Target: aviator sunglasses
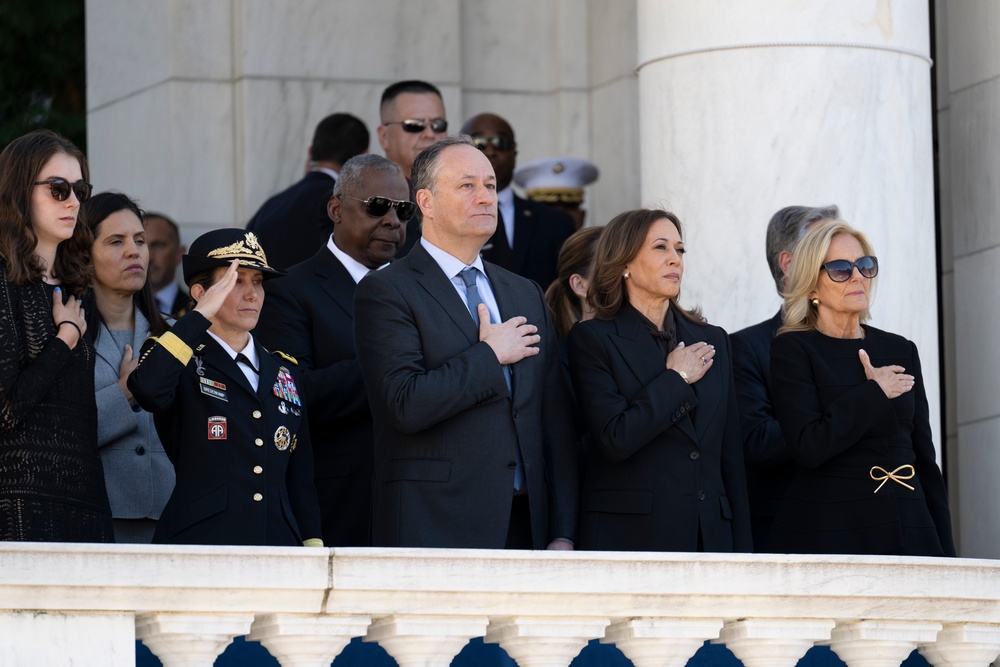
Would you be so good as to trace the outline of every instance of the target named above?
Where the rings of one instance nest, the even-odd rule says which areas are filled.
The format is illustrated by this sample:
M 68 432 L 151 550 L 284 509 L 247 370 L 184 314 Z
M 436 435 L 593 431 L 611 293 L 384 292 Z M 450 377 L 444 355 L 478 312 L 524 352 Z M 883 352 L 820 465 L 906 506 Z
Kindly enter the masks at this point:
M 504 152 L 510 151 L 516 149 L 516 143 L 514 139 L 510 137 L 502 135 L 487 136 L 483 135 L 473 135 L 471 138 L 476 147 L 483 152 L 490 145 L 496 150 Z
M 415 214 L 417 205 L 411 201 L 400 201 L 378 196 L 372 196 L 365 200 L 344 194 L 339 194 L 338 197 L 345 197 L 364 203 L 366 215 L 376 218 L 381 218 L 388 214 L 391 209 L 395 208 L 397 213 L 397 217 L 401 222 L 405 222 L 411 219 Z
M 437 118 L 421 120 L 415 119 L 408 119 L 400 121 L 382 123 L 386 126 L 397 124 L 401 125 L 404 131 L 410 133 L 420 133 L 429 125 L 431 129 L 434 133 L 443 133 L 447 131 L 448 123 L 446 119 L 438 117 Z
M 864 256 L 859 258 L 854 262 L 842 259 L 832 260 L 820 266 L 821 270 L 825 269 L 830 279 L 834 282 L 845 282 L 850 279 L 854 268 L 856 267 L 862 277 L 870 279 L 875 277 L 878 273 L 878 262 L 876 257 L 872 256 Z
M 65 179 L 57 177 L 41 181 L 34 182 L 34 185 L 49 185 L 51 196 L 57 201 L 66 201 L 69 197 L 71 191 L 75 193 L 77 199 L 81 204 L 88 199 L 92 191 L 92 185 L 82 180 L 72 183 L 69 182 Z

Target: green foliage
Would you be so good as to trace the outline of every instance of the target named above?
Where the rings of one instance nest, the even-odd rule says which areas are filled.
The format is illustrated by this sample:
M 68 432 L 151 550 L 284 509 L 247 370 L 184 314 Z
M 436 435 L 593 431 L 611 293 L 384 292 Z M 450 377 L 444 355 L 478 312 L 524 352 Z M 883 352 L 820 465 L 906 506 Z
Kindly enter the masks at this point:
M 85 49 L 84 0 L 0 0 L 0 149 L 19 136 L 38 128 L 50 128 L 69 138 L 82 149 L 86 151 Z

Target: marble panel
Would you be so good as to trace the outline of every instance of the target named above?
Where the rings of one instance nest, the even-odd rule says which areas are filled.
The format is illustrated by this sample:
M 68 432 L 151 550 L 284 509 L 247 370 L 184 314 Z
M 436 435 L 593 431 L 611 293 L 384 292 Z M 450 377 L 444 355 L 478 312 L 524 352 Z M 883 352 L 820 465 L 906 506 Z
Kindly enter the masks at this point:
M 942 330 L 941 346 L 943 353 L 942 383 L 944 400 L 945 434 L 950 437 L 958 434 L 957 396 L 959 389 L 957 385 L 958 381 L 956 362 L 955 276 L 953 270 L 942 274 L 940 279 L 942 312 L 941 311 Z
M 774 211 L 789 204 L 839 204 L 844 218 L 870 235 L 882 267 L 872 324 L 913 339 L 923 354 L 923 368 L 935 432 L 940 430 L 938 394 L 936 272 L 926 268 L 936 266 L 928 65 L 918 58 L 868 49 L 783 48 L 708 53 L 695 57 L 667 60 L 640 71 L 640 118 L 643 204 L 667 204 L 687 223 L 688 248 L 683 303 L 701 305 L 710 321 L 732 331 L 756 322 L 776 308 L 774 288 L 763 259 L 763 230 Z
M 937 110 L 948 108 L 950 96 L 949 61 L 950 63 L 948 32 L 948 3 L 944 0 L 934 0 L 934 24 L 935 47 L 933 73 L 937 90 Z
M 952 161 L 951 116 L 950 110 L 936 111 L 937 119 L 937 171 L 936 196 L 939 215 L 940 232 L 939 237 L 939 253 L 942 271 L 952 271 L 955 253 L 954 236 L 955 232 L 952 205 Z
M 959 439 L 956 431 L 956 435 L 950 435 L 946 438 L 945 453 L 946 463 L 944 469 L 945 480 L 947 485 L 949 498 L 949 506 L 952 519 L 952 531 L 954 540 L 959 556 L 964 556 L 961 549 L 962 527 L 961 523 L 962 515 L 962 509 L 960 489 L 961 451 Z M 969 530 L 975 530 L 974 523 L 970 523 Z
M 497 114 L 506 119 L 514 130 L 518 146 L 518 162 L 525 163 L 538 158 L 559 154 L 561 130 L 557 112 L 559 101 L 557 96 L 545 93 L 474 91 L 465 90 L 462 95 L 463 107 L 467 112 L 460 121 L 455 122 L 454 132 L 458 131 L 465 120 L 480 113 L 488 112 Z
M 926 0 L 789 0 L 753 0 L 736 3 L 704 2 L 700 0 L 684 0 L 668 3 L 651 0 L 638 0 L 638 39 L 640 64 L 664 56 L 697 50 L 745 44 L 794 43 L 867 43 L 929 54 L 929 20 Z
M 961 455 L 958 474 L 961 484 L 953 488 L 952 494 L 957 490 L 960 509 L 961 539 L 957 546 L 960 555 L 967 558 L 1000 558 L 1000 491 L 1000 486 L 996 482 L 996 472 L 1000 467 L 1000 448 L 996 447 L 1000 439 L 1000 418 L 991 418 L 959 426 L 959 439 Z
M 997 286 L 1000 282 L 1000 247 L 956 259 L 954 275 L 955 321 L 954 341 L 955 354 L 957 417 L 960 433 L 963 426 L 975 422 L 997 418 L 1000 414 L 1000 357 L 997 353 L 996 333 L 1000 328 L 1000 310 L 997 306 Z
M 589 3 L 590 9 L 590 81 L 593 86 L 601 86 L 623 77 L 632 79 L 637 63 L 637 48 L 636 44 L 638 25 L 636 0 L 593 0 Z
M 233 36 L 234 28 L 231 2 L 204 2 L 200 0 L 172 0 L 169 4 L 170 72 L 172 77 L 205 79 L 226 80 L 233 78 Z
M 459 0 L 428 0 L 421 2 L 401 3 L 395 0 L 369 0 L 365 2 L 328 2 L 324 0 L 237 0 L 235 23 L 241 27 L 236 40 L 239 56 L 236 66 L 236 77 L 285 77 L 364 81 L 395 81 L 414 78 L 424 79 L 437 84 L 456 84 L 460 81 L 462 63 L 460 19 L 462 13 Z
M 997 27 L 1000 22 L 1000 6 L 993 0 L 963 0 L 959 2 L 947 2 L 947 19 L 949 87 L 953 91 L 961 91 L 973 85 L 1000 76 L 1000 43 L 996 40 Z
M 560 53 L 559 0 L 515 0 L 499 3 L 488 0 L 467 0 L 462 3 L 461 20 L 461 79 L 464 90 L 477 92 L 504 91 L 523 93 L 548 91 L 560 86 L 560 70 L 565 67 L 556 56 Z M 578 48 L 581 53 L 585 48 L 585 41 L 581 40 Z M 585 86 L 585 76 L 575 84 Z
M 590 84 L 590 66 L 589 62 L 590 50 L 588 42 L 589 28 L 589 3 L 582 3 L 577 0 L 556 0 L 555 34 L 557 43 L 557 49 L 555 55 L 555 64 L 558 69 L 558 85 L 562 88 L 583 88 Z M 530 71 L 530 66 L 522 69 L 522 71 Z
M 586 156 L 590 154 L 590 96 L 588 92 L 563 89 L 553 95 L 548 124 L 552 129 L 556 155 L 579 155 Z
M 592 149 L 590 160 L 598 166 L 600 173 L 598 180 L 589 187 L 586 195 L 587 215 L 587 224 L 596 225 L 606 224 L 617 213 L 643 205 L 640 196 L 639 121 L 638 80 L 633 74 L 594 89 L 591 94 L 591 141 Z
M 997 182 L 1000 171 L 1000 79 L 995 79 L 977 86 L 952 93 L 949 112 L 948 135 L 950 162 L 949 189 L 954 250 L 954 257 L 961 257 L 970 253 L 1000 245 L 1000 187 Z
M 168 79 L 170 64 L 170 32 L 167 28 L 171 4 L 160 0 L 136 0 L 128 3 L 115 0 L 87 0 L 85 13 L 87 76 L 87 109 L 91 111 Z
M 0 624 L 3 628 L 4 638 L 0 645 L 0 664 L 15 666 L 68 665 L 99 665 L 103 667 L 132 667 L 135 663 L 135 641 L 134 618 L 133 614 L 119 613 L 81 615 L 38 612 L 5 612 L 0 615 Z

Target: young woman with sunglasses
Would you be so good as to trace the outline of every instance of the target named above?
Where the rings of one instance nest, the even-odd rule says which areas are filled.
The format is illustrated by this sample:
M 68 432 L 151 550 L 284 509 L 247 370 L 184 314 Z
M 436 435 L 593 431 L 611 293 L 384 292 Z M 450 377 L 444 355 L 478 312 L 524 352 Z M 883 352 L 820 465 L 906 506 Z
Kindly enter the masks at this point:
M 77 219 L 81 203 L 89 197 L 88 168 L 84 155 L 74 144 L 53 132 L 41 130 L 16 139 L 0 153 L 0 540 L 28 541 L 114 542 L 110 510 L 97 444 L 97 414 L 94 389 L 94 349 L 82 338 L 87 328 L 83 300 L 89 289 L 91 273 L 88 262 L 91 234 Z
M 773 408 L 799 470 L 773 523 L 765 549 L 773 552 L 955 556 L 947 497 L 931 437 L 929 413 L 916 346 L 905 338 L 866 325 L 879 264 L 865 235 L 839 220 L 828 220 L 815 224 L 797 244 L 787 283 L 783 311 L 784 324 L 771 346 Z

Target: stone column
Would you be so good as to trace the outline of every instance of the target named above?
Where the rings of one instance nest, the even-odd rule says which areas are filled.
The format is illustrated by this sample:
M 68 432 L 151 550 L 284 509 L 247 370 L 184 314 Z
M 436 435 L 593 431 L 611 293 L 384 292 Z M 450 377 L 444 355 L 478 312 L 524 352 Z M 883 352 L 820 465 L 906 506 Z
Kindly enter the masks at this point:
M 872 324 L 914 340 L 920 350 L 934 433 L 940 432 L 937 295 L 932 158 L 928 5 L 925 0 L 816 0 L 806 3 L 783 0 L 752 0 L 736 3 L 638 1 L 641 197 L 644 205 L 660 205 L 676 212 L 685 224 L 688 244 L 682 303 L 701 306 L 710 321 L 732 331 L 772 316 L 780 303 L 766 264 L 764 245 L 765 226 L 774 211 L 791 204 L 818 205 L 837 203 L 844 218 L 869 235 L 879 256 L 881 271 Z

